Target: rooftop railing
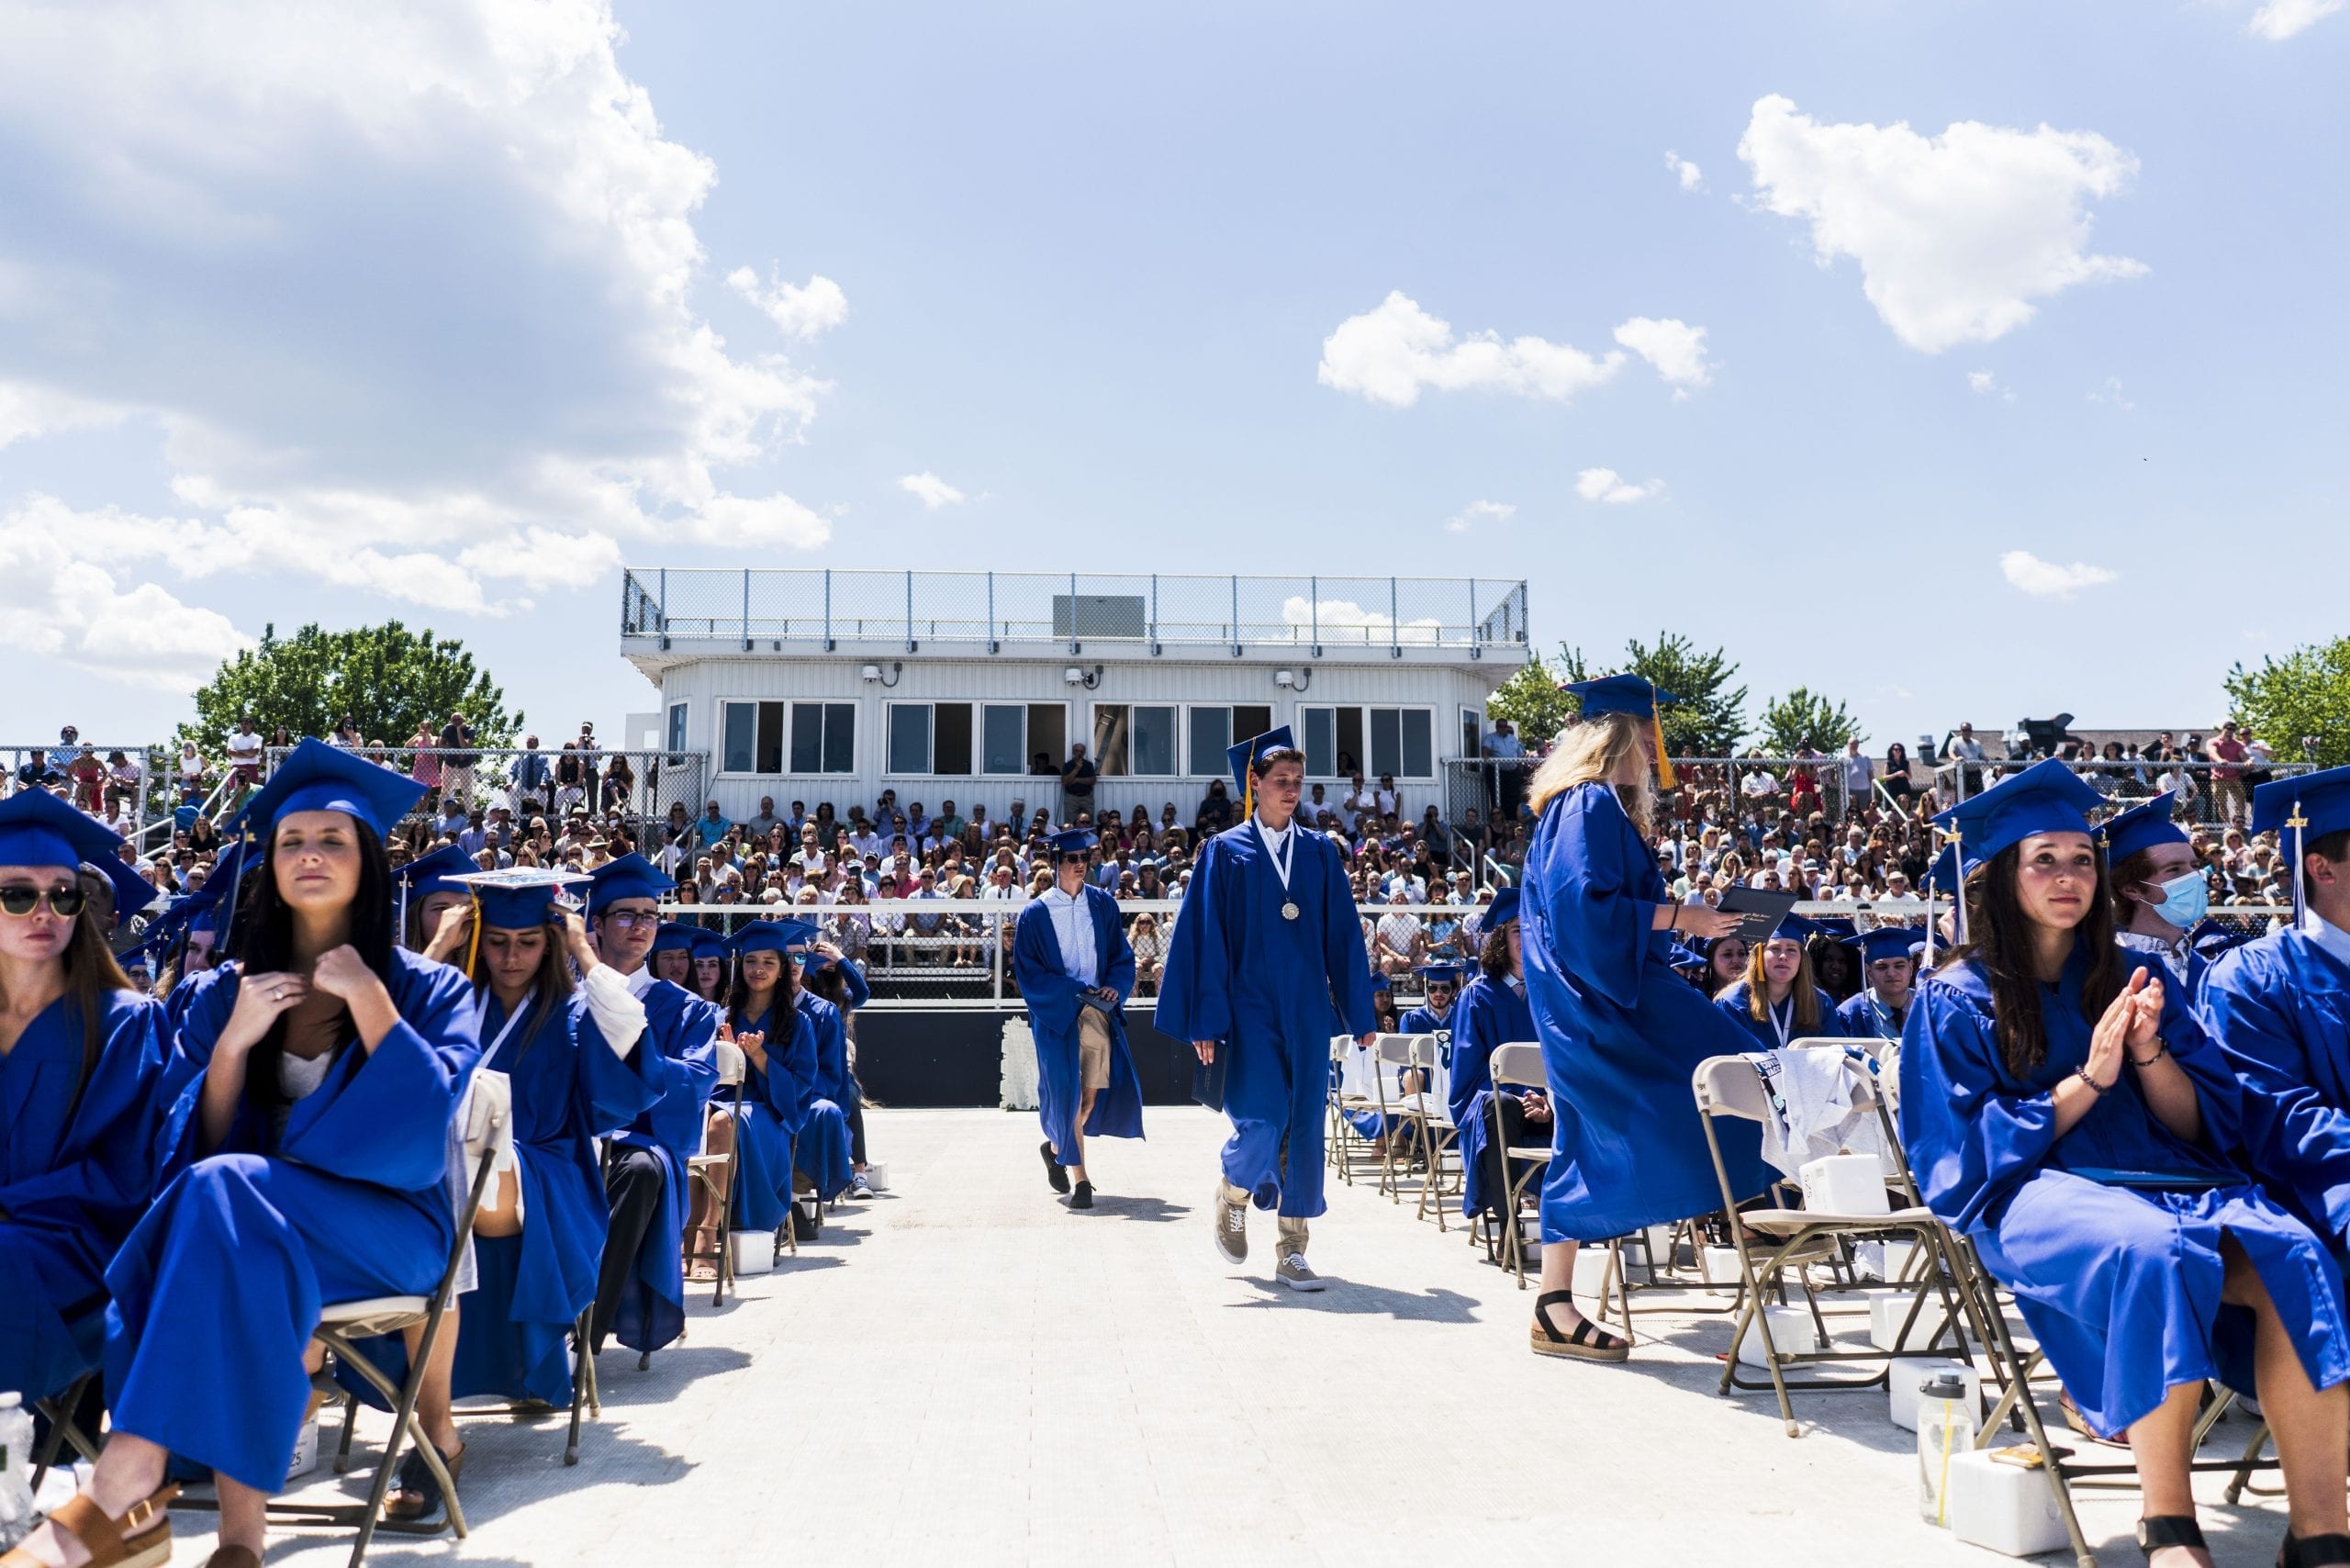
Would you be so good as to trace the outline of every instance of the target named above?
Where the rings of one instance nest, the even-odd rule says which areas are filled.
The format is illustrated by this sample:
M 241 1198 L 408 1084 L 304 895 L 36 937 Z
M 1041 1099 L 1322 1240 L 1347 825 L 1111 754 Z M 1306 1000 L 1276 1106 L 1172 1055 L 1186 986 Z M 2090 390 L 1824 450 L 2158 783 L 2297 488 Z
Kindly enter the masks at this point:
M 1526 583 L 1500 579 L 848 571 L 632 567 L 623 575 L 622 639 L 632 644 L 723 644 L 737 651 L 917 651 L 939 643 L 990 653 L 1128 649 L 1147 654 L 1271 651 L 1300 655 L 1461 653 L 1478 658 L 1488 649 L 1522 653 L 1528 644 Z

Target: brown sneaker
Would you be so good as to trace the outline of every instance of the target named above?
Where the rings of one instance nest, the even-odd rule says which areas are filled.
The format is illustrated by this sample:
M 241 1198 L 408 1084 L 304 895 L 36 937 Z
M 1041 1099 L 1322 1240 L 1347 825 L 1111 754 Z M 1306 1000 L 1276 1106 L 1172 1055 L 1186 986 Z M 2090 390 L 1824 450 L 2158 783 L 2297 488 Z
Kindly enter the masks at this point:
M 1301 1251 L 1281 1254 L 1278 1263 L 1275 1277 L 1279 1282 L 1293 1290 L 1309 1293 L 1324 1291 L 1326 1282 L 1313 1271 Z
M 1237 1266 L 1245 1263 L 1248 1254 L 1246 1223 L 1248 1204 L 1245 1199 L 1237 1204 L 1225 1201 L 1223 1185 L 1220 1182 L 1213 1205 L 1216 1249 L 1225 1261 Z

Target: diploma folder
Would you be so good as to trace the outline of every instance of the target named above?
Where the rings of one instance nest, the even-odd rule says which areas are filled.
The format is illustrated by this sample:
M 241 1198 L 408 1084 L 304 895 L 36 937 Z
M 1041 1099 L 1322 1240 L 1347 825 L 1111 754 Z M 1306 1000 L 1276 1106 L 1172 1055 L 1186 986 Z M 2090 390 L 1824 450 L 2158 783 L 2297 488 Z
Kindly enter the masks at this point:
M 1195 1057 L 1192 1097 L 1194 1102 L 1210 1109 L 1221 1111 L 1225 1108 L 1226 1079 L 1230 1053 L 1235 1047 L 1231 1040 L 1217 1042 L 1214 1062 L 1198 1064 Z M 1191 1044 L 1185 1041 L 1184 1049 L 1191 1050 Z
M 1723 913 L 1740 915 L 1740 924 L 1733 935 L 1751 947 L 1768 939 L 1792 912 L 1800 895 L 1737 887 L 1726 891 L 1718 908 Z

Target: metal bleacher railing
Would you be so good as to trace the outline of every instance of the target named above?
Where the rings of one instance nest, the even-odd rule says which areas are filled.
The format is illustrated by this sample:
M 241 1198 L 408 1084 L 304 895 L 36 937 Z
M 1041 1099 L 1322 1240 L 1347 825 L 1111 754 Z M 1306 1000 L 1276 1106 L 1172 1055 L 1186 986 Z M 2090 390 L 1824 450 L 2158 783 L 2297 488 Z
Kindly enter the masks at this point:
M 622 576 L 621 636 L 627 641 L 717 643 L 750 649 L 915 651 L 941 643 L 994 654 L 1009 646 L 1081 653 L 1088 644 L 1125 644 L 1149 651 L 1273 648 L 1317 656 L 1359 653 L 1460 652 L 1476 658 L 1486 646 L 1522 651 L 1528 644 L 1525 582 L 1490 579 L 718 569 L 631 567 Z

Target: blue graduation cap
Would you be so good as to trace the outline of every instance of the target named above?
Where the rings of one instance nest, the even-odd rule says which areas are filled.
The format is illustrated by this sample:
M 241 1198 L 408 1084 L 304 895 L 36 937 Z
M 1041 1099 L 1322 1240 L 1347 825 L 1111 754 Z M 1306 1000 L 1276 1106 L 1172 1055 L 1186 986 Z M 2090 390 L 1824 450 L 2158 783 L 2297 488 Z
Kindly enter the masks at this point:
M 590 914 L 601 914 L 611 903 L 629 899 L 657 901 L 674 892 L 678 883 L 639 853 L 634 852 L 598 868 L 591 875 Z
M 1426 985 L 1432 986 L 1439 984 L 1458 985 L 1460 979 L 1460 967 L 1450 963 L 1438 963 L 1420 966 L 1418 972 Z
M 1821 916 L 1811 919 L 1816 934 L 1829 935 L 1842 943 L 1853 941 L 1859 935 L 1856 922 L 1852 916 Z
M 1057 856 L 1082 855 L 1091 850 L 1099 841 L 1097 835 L 1091 831 L 1080 829 L 1068 829 L 1051 834 L 1047 840 Z
M 113 859 L 123 838 L 42 789 L 29 788 L 0 802 L 0 867 L 77 868 L 85 861 L 101 866 Z
M 716 931 L 702 927 L 696 927 L 692 946 L 693 957 L 698 960 L 704 958 L 714 958 L 723 961 L 729 955 L 729 945 L 725 937 Z
M 477 873 L 476 862 L 459 846 L 452 843 L 435 849 L 394 870 L 393 877 L 407 902 L 418 902 L 438 892 L 466 890 L 459 879 Z
M 115 914 L 118 925 L 127 924 L 131 917 L 151 906 L 160 895 L 160 890 L 143 875 L 138 866 L 123 863 L 117 855 L 109 853 L 97 860 L 82 862 L 80 867 L 104 878 L 113 889 Z
M 658 926 L 651 950 L 655 954 L 672 951 L 691 952 L 696 946 L 700 928 L 689 923 L 668 920 Z
M 279 818 L 292 812 L 325 810 L 341 812 L 364 823 L 380 838 L 422 798 L 428 787 L 391 769 L 313 738 L 307 738 L 278 765 L 266 784 L 246 805 L 237 818 L 257 834 L 266 834 Z
M 1375 991 L 1392 991 L 1392 978 L 1383 972 L 1374 972 L 1371 978 L 1371 988 Z
M 2049 758 L 1936 815 L 1931 821 L 1944 829 L 1957 831 L 1963 868 L 1969 871 L 2030 835 L 2058 832 L 2092 834 L 2086 812 L 2101 801 L 2096 790 L 2056 758 Z
M 2303 913 L 2302 870 L 2307 842 L 2350 827 L 2350 765 L 2315 772 L 2284 777 L 2255 788 L 2251 823 L 2253 833 L 2276 832 L 2290 860 L 2296 922 Z
M 523 931 L 546 924 L 566 885 L 592 880 L 587 874 L 538 868 L 518 868 L 500 870 L 478 871 L 448 879 L 472 893 L 478 910 L 477 926 Z
M 1959 861 L 1958 844 L 1953 842 L 1945 845 L 1929 867 L 1925 879 L 1936 891 L 1953 896 L 1957 894 L 1963 880 Z
M 1918 933 L 1906 926 L 1882 926 L 1848 939 L 1848 944 L 1858 948 L 1865 964 L 1911 957 L 1913 948 L 1919 946 Z
M 733 936 L 730 946 L 736 957 L 757 952 L 792 953 L 811 946 L 820 935 L 819 929 L 810 923 L 797 920 L 755 921 L 742 927 Z
M 1822 927 L 1815 920 L 1791 913 L 1783 917 L 1763 940 L 1791 940 L 1802 945 L 1813 936 L 1824 934 Z
M 2190 843 L 2189 835 L 2172 821 L 2177 796 L 2175 790 L 2162 793 L 2146 801 L 2109 818 L 2101 826 L 2109 861 L 2117 863 L 2139 852 L 2165 845 Z
M 1522 895 L 1518 888 L 1512 886 L 1500 890 L 1483 913 L 1480 927 L 1480 931 L 1494 931 L 1518 919 Z
M 1226 751 L 1227 764 L 1236 786 L 1241 791 L 1245 811 L 1253 810 L 1252 774 L 1270 753 L 1297 750 L 1291 727 L 1285 724 L 1228 747 Z
M 1709 957 L 1707 951 L 1688 946 L 1676 938 L 1669 942 L 1666 963 L 1668 967 L 1676 970 L 1688 969 L 1703 970 L 1709 964 Z
M 1643 722 L 1656 719 L 1658 707 L 1676 702 L 1680 700 L 1638 674 L 1625 673 L 1583 681 L 1561 683 L 1557 689 L 1581 699 L 1580 715 L 1587 720 L 1621 711 Z
M 168 946 L 183 935 L 195 912 L 192 901 L 185 895 L 174 897 L 152 915 L 133 942 L 117 957 L 125 960 L 150 956 Z

